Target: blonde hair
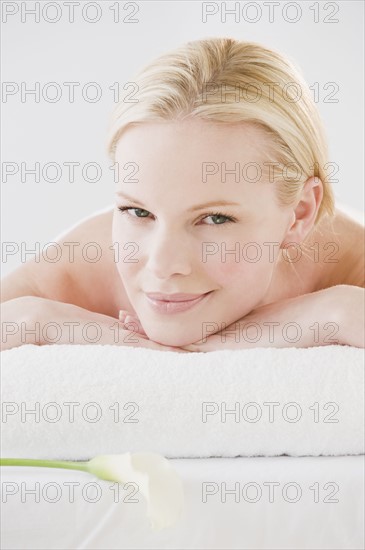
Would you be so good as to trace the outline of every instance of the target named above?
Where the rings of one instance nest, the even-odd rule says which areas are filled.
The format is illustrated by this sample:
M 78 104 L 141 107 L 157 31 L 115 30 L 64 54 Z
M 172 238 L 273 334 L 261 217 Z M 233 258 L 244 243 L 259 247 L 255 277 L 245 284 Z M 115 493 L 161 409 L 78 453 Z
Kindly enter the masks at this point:
M 114 161 L 117 142 L 128 125 L 152 121 L 177 121 L 194 117 L 213 122 L 237 123 L 248 122 L 263 130 L 269 138 L 270 146 L 266 152 L 267 159 L 272 161 L 270 176 L 276 185 L 278 205 L 284 206 L 296 204 L 299 200 L 304 183 L 311 176 L 319 177 L 323 184 L 323 196 L 314 225 L 317 226 L 324 216 L 333 217 L 335 213 L 333 192 L 325 171 L 328 155 L 327 145 L 323 125 L 307 84 L 294 63 L 280 53 L 256 43 L 227 38 L 211 38 L 189 42 L 168 53 L 157 58 L 142 69 L 133 80 L 138 87 L 137 102 L 120 101 L 112 113 L 107 144 L 107 154 Z M 237 91 L 245 97 L 237 101 Z M 214 89 L 225 93 L 213 93 Z

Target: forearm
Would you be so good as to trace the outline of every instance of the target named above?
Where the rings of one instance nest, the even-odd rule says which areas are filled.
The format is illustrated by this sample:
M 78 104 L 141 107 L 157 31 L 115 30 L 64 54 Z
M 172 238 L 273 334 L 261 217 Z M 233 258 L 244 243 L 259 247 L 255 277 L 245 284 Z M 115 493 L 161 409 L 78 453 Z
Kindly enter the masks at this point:
M 343 285 L 343 299 L 342 304 L 344 344 L 365 349 L 365 288 L 348 285 Z
M 285 300 L 259 308 L 241 320 L 248 327 L 250 322 L 259 319 L 263 336 L 262 343 L 257 344 L 262 347 L 312 347 L 330 345 L 349 345 L 357 347 L 364 347 L 364 289 L 350 285 L 338 285 L 291 299 Z
M 364 289 L 347 285 L 339 285 L 311 293 L 275 302 L 258 307 L 240 319 L 212 334 L 202 334 L 203 338 L 199 342 L 183 347 L 188 350 L 203 352 L 221 349 L 243 349 L 261 347 L 269 347 L 282 348 L 290 347 L 305 348 L 329 345 L 350 345 L 358 347 L 364 347 L 363 335 L 364 323 L 362 310 L 364 306 Z
M 26 343 L 24 340 L 24 331 L 22 331 L 22 326 L 25 327 L 30 323 L 27 322 L 29 317 L 28 312 L 30 307 L 34 310 L 36 297 L 21 296 L 23 297 L 14 298 L 0 304 L 1 316 L 1 351 L 8 350 L 23 345 L 24 343 L 36 345 L 40 344 L 39 339 L 36 333 L 32 334 L 28 333 Z
M 293 347 L 303 348 L 343 344 L 346 336 L 340 300 L 340 290 L 332 288 L 319 291 L 272 303 L 255 309 L 239 321 L 240 331 L 242 338 L 242 347 L 274 347 L 278 348 Z M 260 337 L 255 339 L 255 332 Z
M 50 344 L 84 344 L 93 342 L 87 339 L 87 332 L 85 328 L 88 324 L 92 324 L 101 336 L 97 343 L 108 344 L 115 344 L 112 327 L 118 324 L 117 319 L 90 311 L 74 305 L 36 296 L 21 296 L 1 303 L 1 351 L 7 350 L 29 344 L 40 346 Z
M 27 344 L 42 345 L 58 344 L 63 345 L 84 345 L 91 344 L 139 347 L 163 351 L 186 352 L 178 348 L 167 346 L 154 342 L 134 331 L 133 327 L 125 330 L 119 320 L 113 317 L 84 309 L 71 303 L 60 302 L 41 297 L 24 296 L 1 303 L 1 352 Z

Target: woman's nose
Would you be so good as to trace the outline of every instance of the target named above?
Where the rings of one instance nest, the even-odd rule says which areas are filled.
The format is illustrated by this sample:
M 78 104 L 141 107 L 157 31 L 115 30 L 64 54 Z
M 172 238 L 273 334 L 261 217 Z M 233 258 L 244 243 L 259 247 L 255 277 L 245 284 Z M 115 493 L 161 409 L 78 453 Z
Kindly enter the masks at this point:
M 154 238 L 153 242 L 145 252 L 148 259 L 146 265 L 149 270 L 154 273 L 157 278 L 168 278 L 175 274 L 189 275 L 192 270 L 192 262 L 191 253 L 188 243 L 181 236 L 165 233 Z

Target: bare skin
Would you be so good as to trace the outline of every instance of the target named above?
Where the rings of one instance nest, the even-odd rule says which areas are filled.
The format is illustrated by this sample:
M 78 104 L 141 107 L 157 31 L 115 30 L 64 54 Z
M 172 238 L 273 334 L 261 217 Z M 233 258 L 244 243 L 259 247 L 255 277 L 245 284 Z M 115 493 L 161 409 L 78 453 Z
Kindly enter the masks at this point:
M 331 224 L 325 219 L 314 229 L 314 220 L 322 199 L 322 183 L 312 176 L 304 185 L 299 204 L 282 209 L 276 204 L 274 187 L 260 184 L 254 186 L 248 181 L 223 180 L 220 174 L 216 174 L 206 182 L 201 176 L 205 161 L 226 162 L 230 168 L 239 158 L 243 167 L 252 161 L 262 162 L 261 154 L 270 145 L 258 129 L 249 125 L 213 125 L 197 120 L 183 122 L 155 123 L 132 127 L 120 138 L 115 158 L 123 169 L 126 160 L 138 167 L 138 179 L 121 177 L 117 184 L 115 205 L 80 223 L 57 239 L 62 251 L 61 260 L 55 263 L 40 258 L 40 262 L 29 261 L 2 280 L 2 303 L 20 296 L 35 296 L 80 307 L 87 311 L 118 318 L 119 311 L 124 310 L 139 318 L 150 340 L 169 346 L 183 346 L 200 339 L 200 327 L 205 321 L 230 324 L 247 315 L 254 309 L 341 285 L 364 287 L 364 267 L 363 226 L 338 209 Z M 151 311 L 145 292 L 163 292 L 169 294 L 174 292 L 213 293 L 200 309 L 167 318 Z M 220 253 L 210 256 L 207 263 L 202 260 L 202 244 L 213 243 L 232 251 L 234 244 L 257 243 L 266 254 L 255 263 L 235 259 L 231 254 L 227 260 L 222 260 Z M 138 243 L 138 260 L 126 261 L 128 249 L 115 260 L 115 245 L 128 245 Z M 284 253 L 286 244 L 300 243 L 301 257 L 291 264 Z M 92 261 L 82 252 L 91 243 L 98 243 L 100 259 Z M 275 251 L 275 265 L 269 258 L 266 243 L 277 243 L 281 247 Z M 352 299 L 349 311 L 359 302 L 359 292 Z M 212 200 L 220 206 L 210 210 L 206 204 Z M 327 311 L 327 306 L 320 302 L 317 311 Z M 343 300 L 337 294 L 333 302 L 343 305 Z M 287 251 L 291 259 L 297 254 L 292 248 Z
M 28 262 L 22 265 L 2 280 L 2 303 L 20 296 L 37 296 L 54 300 L 68 308 L 70 304 L 83 308 L 72 313 L 76 320 L 77 313 L 82 313 L 83 322 L 94 320 L 91 315 L 101 315 L 94 319 L 100 324 L 104 319 L 106 327 L 113 323 L 111 318 L 118 318 L 120 309 L 135 315 L 135 311 L 130 302 L 114 261 L 114 255 L 110 247 L 112 243 L 111 230 L 114 206 L 107 211 L 93 216 L 66 233 L 58 241 L 62 247 L 62 242 L 73 242 L 81 244 L 74 250 L 82 250 L 83 246 L 90 242 L 98 242 L 101 248 L 103 261 L 89 264 L 77 252 L 73 263 L 68 262 L 63 269 L 55 269 L 56 264 Z M 364 251 L 359 244 L 364 241 L 363 226 L 350 218 L 343 212 L 336 210 L 334 225 L 337 236 L 335 241 L 333 233 L 328 229 L 320 234 L 317 230 L 313 234 L 311 242 L 318 242 L 318 249 L 323 250 L 323 242 L 338 242 L 338 252 L 335 256 L 337 263 L 314 262 L 309 258 L 296 263 L 295 269 L 277 270 L 268 293 L 261 305 L 280 302 L 286 298 L 294 297 L 339 285 L 351 285 L 364 288 Z M 163 350 L 172 349 L 142 338 L 137 346 L 150 347 Z M 180 350 L 190 351 L 209 351 L 206 343 L 201 350 L 197 345 L 187 346 Z M 228 347 L 213 340 L 211 336 L 210 346 L 212 350 Z M 127 331 L 121 345 L 137 345 L 130 342 Z M 22 344 L 9 344 L 4 349 Z M 111 337 L 110 330 L 105 330 L 106 334 Z M 137 330 L 134 325 L 129 330 Z M 356 342 L 355 346 L 364 347 Z M 332 246 L 328 252 L 334 252 Z M 23 308 L 28 309 L 24 301 Z M 181 348 L 172 348 L 177 352 Z M 354 319 L 356 324 L 356 313 Z
M 324 234 L 320 234 L 319 229 L 315 230 L 307 246 L 318 241 L 318 250 L 322 252 L 323 257 L 335 259 L 339 262 L 314 261 L 314 250 L 308 259 L 303 256 L 295 265 L 295 271 L 291 269 L 288 261 L 282 264 L 285 269 L 277 271 L 270 291 L 261 305 L 312 292 L 340 284 L 345 284 L 364 287 L 364 252 L 355 247 L 353 243 L 361 243 L 363 239 L 363 227 L 337 208 L 333 226 L 338 235 L 333 234 L 332 229 L 328 227 L 321 230 Z M 126 294 L 114 261 L 114 253 L 110 248 L 112 244 L 111 230 L 114 206 L 109 211 L 92 217 L 64 236 L 63 240 L 67 242 L 79 242 L 80 246 L 74 250 L 81 250 L 86 243 L 97 242 L 101 247 L 103 261 L 92 263 L 85 261 L 80 254 L 75 257 L 75 262 L 69 264 L 69 272 L 72 282 L 59 289 L 63 301 L 97 312 L 117 318 L 120 308 L 133 313 L 134 310 Z M 339 244 L 324 251 L 324 245 L 329 242 Z

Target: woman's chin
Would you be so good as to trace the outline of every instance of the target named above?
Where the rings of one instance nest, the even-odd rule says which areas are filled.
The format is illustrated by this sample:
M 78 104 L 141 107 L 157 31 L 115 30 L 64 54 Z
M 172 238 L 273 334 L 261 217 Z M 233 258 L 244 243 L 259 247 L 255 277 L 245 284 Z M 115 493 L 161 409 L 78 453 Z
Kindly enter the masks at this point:
M 189 345 L 198 341 L 202 338 L 201 334 L 196 336 L 183 334 L 179 335 L 173 334 L 161 334 L 161 331 L 148 331 L 145 327 L 145 332 L 149 339 L 154 341 L 157 343 L 168 346 L 177 347 L 185 346 Z

